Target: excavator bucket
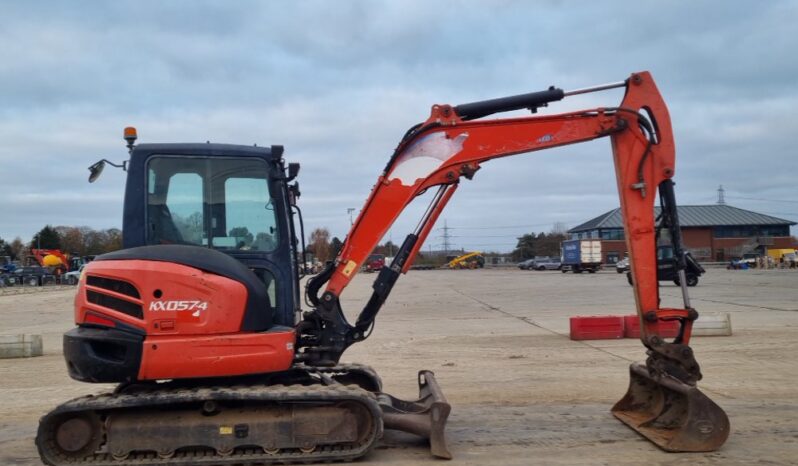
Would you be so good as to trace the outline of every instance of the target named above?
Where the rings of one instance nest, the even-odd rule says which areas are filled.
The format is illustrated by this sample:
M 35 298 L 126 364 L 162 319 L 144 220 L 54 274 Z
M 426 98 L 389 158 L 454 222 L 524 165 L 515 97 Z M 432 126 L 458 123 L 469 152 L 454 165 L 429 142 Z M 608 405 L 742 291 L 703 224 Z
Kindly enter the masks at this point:
M 620 420 L 665 451 L 676 452 L 704 452 L 717 450 L 724 443 L 729 434 L 730 426 L 729 421 L 724 411 L 697 388 L 670 377 L 653 378 L 644 364 L 635 363 L 630 366 L 630 385 L 627 393 L 612 409 L 612 413 Z
M 445 427 L 451 408 L 444 396 L 432 372 L 423 370 L 418 373 L 419 389 L 419 399 L 415 401 L 405 401 L 384 393 L 378 394 L 378 401 L 383 413 L 384 428 L 408 432 L 429 439 L 431 452 L 434 456 L 445 459 L 452 459 L 445 436 Z

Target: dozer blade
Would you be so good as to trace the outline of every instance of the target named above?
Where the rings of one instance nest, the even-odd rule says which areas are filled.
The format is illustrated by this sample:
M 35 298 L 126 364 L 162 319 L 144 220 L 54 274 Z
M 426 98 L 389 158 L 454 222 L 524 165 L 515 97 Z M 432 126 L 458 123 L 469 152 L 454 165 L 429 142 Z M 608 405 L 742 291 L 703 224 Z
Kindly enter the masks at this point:
M 408 432 L 429 439 L 431 453 L 438 458 L 452 459 L 445 436 L 445 427 L 451 408 L 443 394 L 432 371 L 423 370 L 418 373 L 419 389 L 419 399 L 413 402 L 398 399 L 390 395 L 382 393 L 378 396 L 378 401 L 383 413 L 384 428 Z
M 644 364 L 635 363 L 630 366 L 630 382 L 628 392 L 612 409 L 612 413 L 620 420 L 664 450 L 672 452 L 704 452 L 717 450 L 723 444 L 729 435 L 730 427 L 729 420 L 722 409 L 694 386 L 682 382 L 672 377 L 664 376 L 657 379 L 653 378 Z

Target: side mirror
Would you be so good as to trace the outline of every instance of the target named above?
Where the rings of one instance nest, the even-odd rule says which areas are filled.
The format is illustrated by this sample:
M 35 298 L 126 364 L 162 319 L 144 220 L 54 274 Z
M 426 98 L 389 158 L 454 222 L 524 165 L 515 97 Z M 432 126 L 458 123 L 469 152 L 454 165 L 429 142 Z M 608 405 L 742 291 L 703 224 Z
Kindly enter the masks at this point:
M 98 178 L 102 172 L 105 166 L 105 159 L 97 162 L 89 167 L 90 175 L 88 179 L 89 183 L 93 183 Z
M 124 161 L 120 164 L 117 164 L 106 159 L 102 159 L 89 167 L 90 175 L 88 182 L 92 183 L 99 177 L 105 167 L 106 163 L 114 167 L 121 168 L 125 171 L 127 171 L 127 167 L 128 161 Z
M 290 181 L 296 178 L 299 172 L 300 168 L 300 164 L 298 163 L 289 163 L 288 168 L 288 176 L 287 181 Z

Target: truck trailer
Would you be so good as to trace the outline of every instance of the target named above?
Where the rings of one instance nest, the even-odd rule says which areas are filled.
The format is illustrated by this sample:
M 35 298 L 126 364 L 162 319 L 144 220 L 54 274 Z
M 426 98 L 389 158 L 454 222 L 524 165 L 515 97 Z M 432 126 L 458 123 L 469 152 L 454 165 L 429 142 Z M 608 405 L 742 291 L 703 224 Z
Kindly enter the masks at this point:
M 577 240 L 570 240 L 562 242 L 562 266 L 561 271 L 564 273 L 571 271 L 574 273 L 581 273 L 586 270 L 590 273 L 594 273 L 601 268 L 602 258 L 602 250 L 601 241 L 592 239 L 579 239 Z

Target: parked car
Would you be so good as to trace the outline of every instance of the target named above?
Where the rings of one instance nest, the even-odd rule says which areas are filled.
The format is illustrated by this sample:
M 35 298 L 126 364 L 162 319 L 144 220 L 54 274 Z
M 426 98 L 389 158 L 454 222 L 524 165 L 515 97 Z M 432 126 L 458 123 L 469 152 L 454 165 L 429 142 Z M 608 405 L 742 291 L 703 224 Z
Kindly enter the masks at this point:
M 57 278 L 47 268 L 38 266 L 27 266 L 25 267 L 17 268 L 14 272 L 16 284 L 31 286 L 40 286 L 50 284 L 55 284 Z
M 371 254 L 367 259 L 364 266 L 366 272 L 375 272 L 380 271 L 384 267 L 386 262 L 384 254 Z
M 66 273 L 61 276 L 61 284 L 77 285 L 83 272 L 85 265 L 81 265 L 79 269 L 75 271 L 71 271 Z
M 680 285 L 679 277 L 676 270 L 672 247 L 667 245 L 657 247 L 657 277 L 658 281 L 673 281 L 676 285 Z M 692 256 L 688 251 L 686 254 L 686 267 L 685 271 L 686 279 L 686 285 L 692 287 L 698 285 L 699 277 L 706 271 Z M 633 281 L 631 272 L 627 272 L 627 280 L 631 286 Z
M 626 257 L 624 259 L 620 260 L 616 263 L 616 269 L 617 273 L 621 273 L 628 272 L 629 270 L 629 259 L 630 258 Z
M 11 260 L 11 256 L 0 256 L 0 274 L 8 274 L 13 273 L 17 266 Z
M 758 262 L 762 255 L 757 253 L 745 253 L 738 261 L 739 264 L 745 263 L 750 268 L 755 268 Z
M 529 270 L 531 265 L 534 263 L 535 259 L 527 259 L 517 264 L 518 268 L 522 270 Z
M 543 270 L 559 270 L 562 266 L 560 258 L 544 257 L 546 258 L 538 258 L 534 259 L 529 269 L 542 271 Z

